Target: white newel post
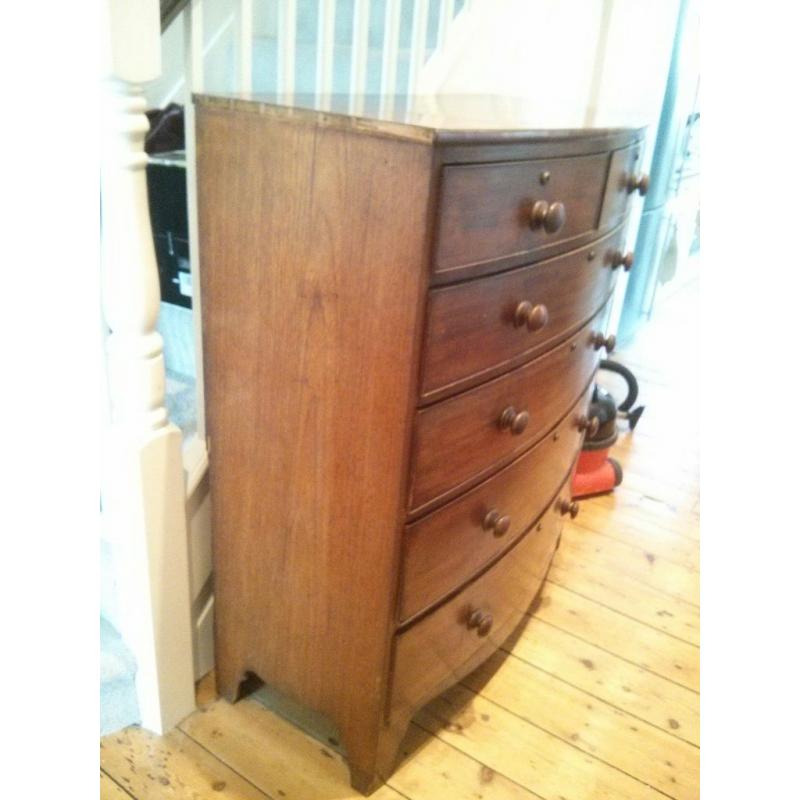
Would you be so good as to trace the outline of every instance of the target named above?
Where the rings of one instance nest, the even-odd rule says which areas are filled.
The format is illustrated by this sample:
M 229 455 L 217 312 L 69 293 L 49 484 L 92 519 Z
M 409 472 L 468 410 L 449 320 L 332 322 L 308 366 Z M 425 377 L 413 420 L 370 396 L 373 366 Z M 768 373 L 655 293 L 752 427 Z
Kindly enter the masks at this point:
M 143 141 L 148 127 L 142 85 L 160 74 L 160 24 L 158 0 L 103 0 L 107 52 L 104 58 L 101 179 L 103 315 L 109 330 L 106 349 L 111 418 L 104 440 L 103 511 L 112 544 L 119 597 L 121 635 L 137 660 L 136 684 L 142 725 L 159 733 L 170 729 L 195 708 L 185 499 L 180 430 L 169 421 L 165 405 L 165 375 L 162 338 L 156 329 L 160 298 L 159 284 L 148 209 Z

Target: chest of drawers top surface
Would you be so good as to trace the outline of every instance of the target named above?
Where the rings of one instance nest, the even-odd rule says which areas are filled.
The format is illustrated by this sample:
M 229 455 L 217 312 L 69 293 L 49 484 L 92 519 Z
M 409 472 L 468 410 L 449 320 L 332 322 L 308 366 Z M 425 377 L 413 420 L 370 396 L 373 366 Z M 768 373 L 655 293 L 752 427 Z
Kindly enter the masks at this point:
M 569 510 L 569 477 L 585 428 L 591 381 L 603 345 L 605 317 L 617 274 L 632 261 L 621 249 L 629 197 L 642 183 L 638 168 L 641 130 L 536 131 L 524 104 L 495 98 L 417 98 L 412 102 L 357 99 L 367 111 L 350 116 L 334 97 L 324 112 L 296 98 L 292 107 L 252 98 L 196 97 L 203 348 L 214 544 L 217 676 L 221 692 L 234 699 L 247 672 L 332 720 L 340 731 L 355 785 L 367 790 L 390 771 L 405 728 L 417 707 L 493 652 L 521 618 L 541 584 L 558 540 L 560 515 Z
M 328 125 L 336 125 L 418 141 L 430 141 L 437 139 L 444 143 L 462 141 L 472 135 L 495 141 L 525 139 L 573 141 L 609 136 L 618 136 L 624 141 L 640 136 L 645 129 L 573 127 L 561 125 L 558 119 L 543 113 L 528 100 L 519 97 L 478 94 L 391 96 L 374 94 L 356 95 L 333 94 L 325 98 L 311 94 L 296 93 L 289 98 L 278 94 L 256 93 L 207 93 L 193 96 L 193 100 L 197 106 L 262 114 Z

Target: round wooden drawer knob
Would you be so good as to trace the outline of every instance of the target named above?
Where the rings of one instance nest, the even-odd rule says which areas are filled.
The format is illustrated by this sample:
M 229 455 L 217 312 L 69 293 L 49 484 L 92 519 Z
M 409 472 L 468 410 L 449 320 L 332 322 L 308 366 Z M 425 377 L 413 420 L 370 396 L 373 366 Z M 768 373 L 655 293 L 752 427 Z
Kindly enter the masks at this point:
M 512 405 L 503 411 L 500 417 L 499 423 L 500 429 L 509 429 L 513 435 L 518 435 L 522 433 L 528 425 L 529 419 L 529 415 L 527 411 L 516 411 Z
M 547 307 L 542 304 L 534 305 L 527 301 L 522 301 L 518 305 L 515 311 L 514 321 L 515 327 L 521 327 L 525 324 L 530 331 L 537 331 L 543 328 L 547 323 L 549 319 L 549 313 Z
M 631 175 L 628 179 L 626 188 L 629 194 L 637 191 L 642 196 L 646 195 L 649 188 L 649 176 L 646 174 L 641 174 L 639 175 Z
M 598 417 L 588 418 L 585 414 L 579 417 L 577 424 L 578 430 L 582 432 L 585 431 L 589 437 L 595 436 L 599 432 L 600 422 Z
M 579 504 L 575 501 L 570 501 L 566 499 L 559 500 L 558 511 L 563 515 L 569 514 L 572 519 L 575 519 L 579 512 Z
M 596 351 L 604 347 L 606 348 L 607 353 L 613 352 L 616 344 L 616 338 L 613 334 L 605 337 L 602 333 L 595 333 L 592 337 L 592 343 Z
M 467 627 L 471 629 L 476 629 L 479 636 L 483 637 L 487 636 L 491 629 L 493 622 L 493 618 L 491 613 L 475 609 L 470 612 L 467 622 Z
M 531 209 L 529 222 L 532 229 L 536 230 L 542 228 L 548 233 L 554 233 L 562 228 L 566 220 L 566 212 L 563 203 L 559 202 L 548 203 L 547 201 L 539 200 L 534 203 Z
M 633 265 L 634 261 L 634 255 L 632 251 L 624 253 L 618 250 L 612 254 L 611 265 L 612 269 L 616 269 L 621 266 L 624 267 L 624 272 L 629 272 Z
M 493 531 L 494 535 L 499 538 L 505 534 L 509 530 L 511 519 L 509 515 L 500 515 L 499 511 L 492 509 L 485 516 L 483 522 L 483 528 L 488 531 Z

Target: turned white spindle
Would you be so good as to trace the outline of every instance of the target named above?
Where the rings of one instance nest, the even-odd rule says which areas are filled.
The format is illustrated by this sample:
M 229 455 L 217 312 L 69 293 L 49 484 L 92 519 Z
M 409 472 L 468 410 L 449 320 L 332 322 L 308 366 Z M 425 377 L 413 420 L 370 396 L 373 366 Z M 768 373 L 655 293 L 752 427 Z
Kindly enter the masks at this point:
M 318 11 L 317 46 L 315 84 L 316 96 L 319 107 L 325 110 L 330 110 L 333 85 L 333 67 L 335 39 L 336 0 L 318 0 Z
M 103 510 L 113 546 L 119 596 L 121 634 L 137 661 L 136 686 L 142 725 L 159 733 L 172 727 L 194 708 L 192 649 L 184 488 L 180 430 L 169 421 L 165 405 L 165 377 L 162 339 L 157 329 L 160 293 L 147 198 L 144 141 L 148 127 L 142 85 L 160 73 L 160 21 L 158 0 L 106 0 L 103 7 L 106 38 L 101 125 L 102 302 L 104 319 L 108 328 L 106 353 L 111 423 L 104 432 Z
M 192 315 L 194 338 L 196 415 L 198 440 L 205 446 L 206 442 L 203 363 L 202 352 L 202 299 L 199 270 L 200 266 L 197 197 L 195 120 L 195 108 L 191 95 L 203 92 L 205 88 L 204 58 L 207 51 L 204 45 L 204 9 L 203 0 L 191 0 L 184 10 L 184 95 L 183 99 L 184 115 L 188 236 L 192 285 Z M 246 15 L 247 9 L 242 7 L 239 12 Z
M 101 173 L 103 292 L 104 316 L 110 332 L 107 343 L 109 384 L 111 400 L 112 421 L 138 435 L 165 427 L 168 421 L 165 405 L 165 380 L 162 337 L 156 330 L 160 298 L 160 290 L 150 227 L 145 175 L 147 159 L 143 149 L 144 138 L 149 126 L 145 113 L 145 102 L 141 87 L 110 78 L 106 84 L 104 115 L 103 168 Z
M 252 91 L 252 62 L 253 40 L 253 0 L 239 0 L 237 8 L 237 31 L 239 62 L 239 88 L 241 92 L 248 93 Z
M 392 105 L 396 88 L 398 54 L 399 48 L 401 0 L 386 0 L 384 33 L 382 59 L 381 82 L 381 113 L 389 113 L 393 110 Z
M 412 23 L 412 31 L 410 51 L 409 70 L 407 92 L 407 107 L 410 108 L 413 103 L 413 98 L 419 82 L 419 76 L 425 61 L 427 46 L 427 28 L 429 9 L 429 0 L 414 0 Z
M 278 96 L 282 102 L 289 103 L 293 102 L 294 97 L 295 75 L 296 43 L 297 13 L 297 0 L 280 0 L 278 7 L 278 55 L 277 80 Z
M 350 93 L 350 113 L 355 114 L 362 114 L 364 110 L 364 96 L 366 89 L 366 84 L 369 48 L 369 16 L 370 4 L 369 0 L 355 0 L 354 4 L 353 31 L 351 54 Z

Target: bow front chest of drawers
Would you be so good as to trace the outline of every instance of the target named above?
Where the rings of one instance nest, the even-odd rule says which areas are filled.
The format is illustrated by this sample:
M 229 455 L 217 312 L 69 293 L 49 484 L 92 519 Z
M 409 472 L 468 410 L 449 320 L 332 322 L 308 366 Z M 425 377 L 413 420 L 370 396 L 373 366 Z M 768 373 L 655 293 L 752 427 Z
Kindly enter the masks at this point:
M 563 515 L 577 513 L 568 489 L 584 430 L 595 423 L 586 417 L 597 360 L 612 343 L 604 334 L 605 317 L 616 276 L 633 262 L 621 247 L 629 197 L 647 186 L 638 169 L 641 130 L 538 132 L 514 126 L 482 128 L 470 119 L 403 123 L 383 115 L 353 116 L 251 100 L 205 96 L 196 98 L 204 365 L 214 546 L 217 678 L 221 693 L 233 701 L 250 673 L 286 697 L 326 717 L 338 730 L 355 787 L 367 793 L 389 775 L 412 714 L 491 655 L 521 621 L 538 593 L 556 547 Z

